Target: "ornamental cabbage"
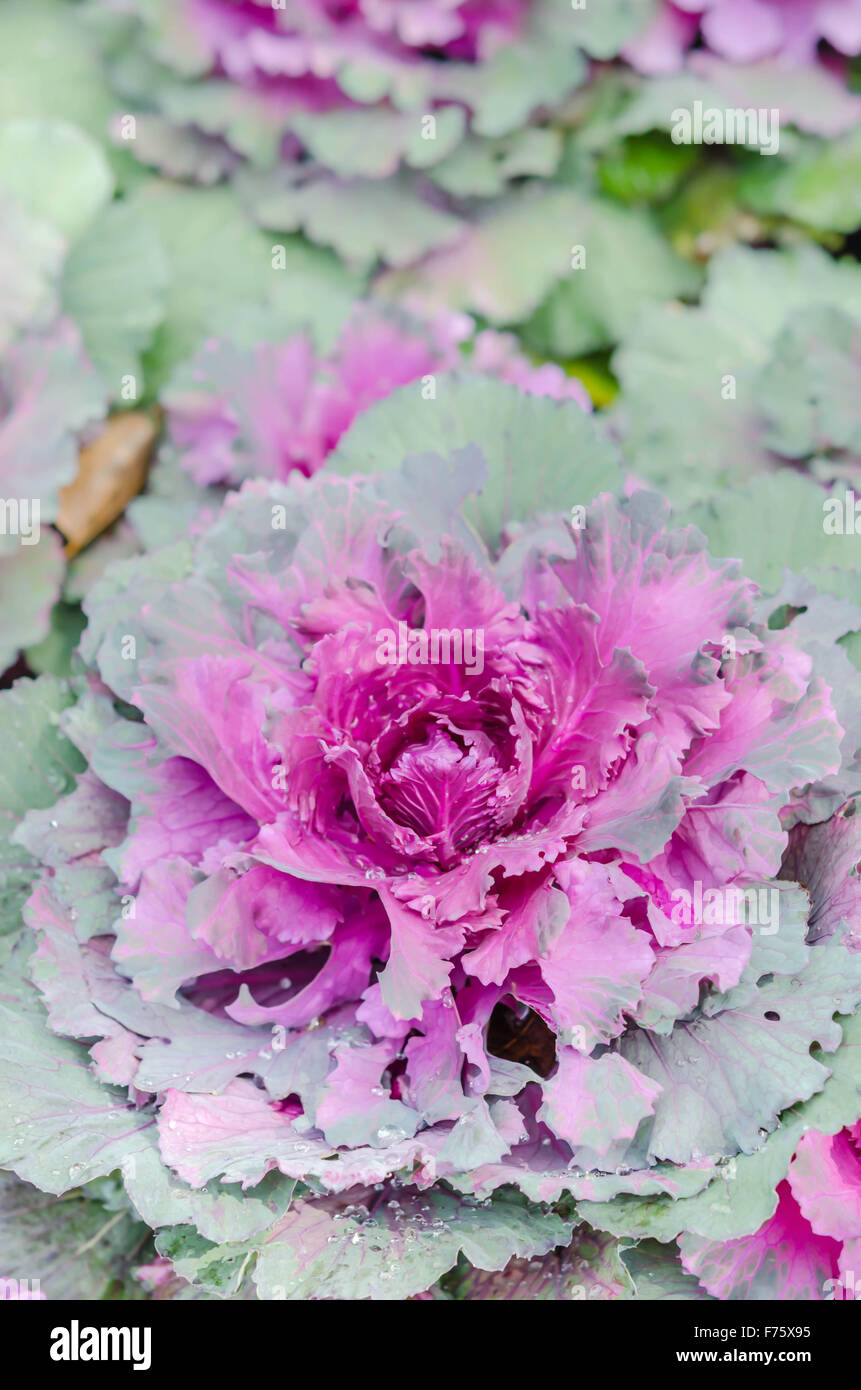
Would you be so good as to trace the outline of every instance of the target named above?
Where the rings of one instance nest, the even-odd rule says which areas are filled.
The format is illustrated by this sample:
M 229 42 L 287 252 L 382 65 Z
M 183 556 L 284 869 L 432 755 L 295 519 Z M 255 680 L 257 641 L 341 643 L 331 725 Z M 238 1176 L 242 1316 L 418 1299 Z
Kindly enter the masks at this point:
M 576 23 L 546 0 L 363 0 L 265 5 L 246 0 L 158 0 L 154 3 L 102 0 L 102 9 L 133 14 L 138 22 L 124 29 L 119 40 L 133 59 L 116 73 L 120 89 L 139 100 L 138 155 L 169 171 L 209 183 L 234 172 L 240 159 L 264 166 L 280 159 L 304 181 L 322 168 L 352 181 L 391 179 L 402 165 L 421 174 L 469 142 L 498 139 L 518 133 L 536 110 L 559 104 L 585 77 L 588 65 L 578 46 Z M 527 165 L 509 174 L 538 172 L 554 142 L 518 142 Z
M 448 314 L 427 325 L 378 304 L 362 303 L 352 311 L 329 355 L 318 351 L 308 331 L 295 332 L 278 342 L 260 342 L 248 348 L 227 337 L 210 337 L 195 356 L 179 368 L 161 396 L 167 412 L 167 439 L 184 471 L 201 487 L 223 482 L 235 487 L 249 477 L 286 478 L 294 468 L 307 475 L 317 472 L 357 415 L 404 384 L 419 382 L 428 401 L 435 400 L 437 374 L 451 371 L 461 360 L 459 345 L 475 327 L 466 316 Z M 518 349 L 513 335 L 484 330 L 475 335 L 469 360 L 471 368 L 513 383 L 531 394 L 576 400 L 588 412 L 592 403 L 582 383 L 553 362 L 534 367 Z
M 12 844 L 43 866 L 24 913 L 32 932 L 11 952 L 3 1081 L 12 1115 L 0 1162 L 52 1193 L 120 1169 L 130 1201 L 182 1279 L 235 1291 L 251 1257 L 261 1297 L 400 1297 L 424 1292 L 462 1256 L 488 1272 L 570 1243 L 578 1218 L 616 1234 L 635 1227 L 640 1204 L 674 1212 L 717 1201 L 730 1164 L 770 1162 L 789 1132 L 781 1115 L 802 1103 L 836 1105 L 846 1022 L 861 1002 L 856 898 L 834 901 L 833 870 L 855 825 L 844 773 L 847 733 L 803 625 L 776 621 L 737 561 L 713 559 L 697 529 L 678 526 L 660 496 L 634 486 L 613 494 L 614 459 L 576 402 L 534 399 L 501 382 L 449 378 L 432 408 L 408 386 L 396 395 L 417 443 L 433 443 L 443 420 L 455 447 L 389 460 L 365 455 L 359 420 L 322 474 L 246 482 L 196 538 L 115 565 L 89 593 L 75 703 L 52 686 L 16 687 L 7 699 L 46 701 L 69 740 L 62 800 L 29 811 Z M 857 609 L 838 603 L 827 634 L 856 624 Z M 470 442 L 469 408 L 485 423 L 486 452 Z M 597 1277 L 622 1296 L 632 1281 L 617 1270 Z M 25 1068 L 15 1050 L 22 1035 L 32 1041 Z M 350 471 L 357 450 L 374 471 Z
M 856 0 L 671 0 L 663 0 L 662 7 L 648 28 L 625 46 L 624 55 L 644 72 L 665 72 L 681 66 L 684 54 L 700 33 L 709 50 L 734 63 L 751 63 L 777 55 L 803 66 L 816 63 L 819 40 L 824 40 L 840 54 L 857 55 L 861 50 L 861 4 Z

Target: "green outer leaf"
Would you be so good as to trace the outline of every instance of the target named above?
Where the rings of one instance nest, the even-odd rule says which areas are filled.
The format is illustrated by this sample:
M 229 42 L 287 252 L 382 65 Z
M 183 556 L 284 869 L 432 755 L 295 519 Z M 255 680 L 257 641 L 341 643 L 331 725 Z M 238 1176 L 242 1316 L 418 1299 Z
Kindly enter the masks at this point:
M 861 266 L 847 258 L 837 262 L 813 245 L 802 245 L 786 251 L 765 251 L 734 247 L 713 258 L 700 306 L 688 308 L 670 302 L 654 306 L 632 325 L 612 362 L 622 387 L 612 412 L 633 471 L 650 479 L 680 506 L 714 496 L 722 487 L 778 466 L 781 460 L 771 451 L 761 385 L 762 375 L 775 354 L 782 330 L 799 310 L 835 308 L 856 322 L 861 318 Z M 755 519 L 771 547 L 784 542 L 769 513 Z M 841 364 L 841 380 L 851 379 L 851 358 Z M 804 395 L 817 394 L 815 380 L 805 382 Z M 782 399 L 790 397 L 793 387 L 783 382 Z M 804 564 L 786 547 L 796 570 Z
M 51 223 L 71 241 L 80 236 L 109 201 L 113 192 L 113 176 L 102 150 L 89 136 L 75 127 L 61 122 L 22 119 L 0 122 L 0 187 L 12 195 L 32 214 Z
M 242 197 L 260 225 L 280 233 L 303 231 L 311 241 L 333 248 L 348 265 L 366 272 L 379 261 L 397 267 L 409 265 L 440 246 L 446 246 L 459 237 L 464 225 L 459 218 L 422 197 L 409 175 L 371 181 L 354 178 L 342 181 L 326 174 L 301 186 L 292 186 L 284 169 L 261 174 L 240 172 L 235 180 Z
M 768 160 L 756 165 L 741 180 L 740 193 L 743 200 L 758 213 L 784 215 L 815 229 L 850 233 L 856 230 L 861 220 L 861 132 L 857 128 L 833 141 L 810 140 L 792 152 L 792 159 Z
M 20 912 L 37 865 L 24 850 L 9 843 L 9 837 L 27 810 L 48 808 L 74 786 L 75 776 L 86 766 L 79 753 L 59 729 L 59 714 L 74 702 L 66 683 L 50 675 L 43 675 L 36 680 L 20 679 L 8 690 L 0 692 L 0 729 L 3 735 L 4 756 L 0 765 L 0 933 L 13 931 L 20 925 Z
M 178 363 L 192 357 L 206 337 L 237 331 L 243 341 L 275 341 L 302 326 L 308 327 L 322 352 L 331 347 L 362 288 L 361 278 L 340 265 L 332 253 L 307 245 L 301 238 L 261 233 L 248 219 L 233 194 L 225 188 L 187 189 L 157 179 L 136 190 L 126 202 L 128 215 L 140 219 L 157 238 L 167 257 L 170 280 L 163 320 L 145 363 L 150 391 L 163 384 Z
M 0 324 L 0 352 L 4 351 L 21 330 L 49 322 L 57 312 L 57 282 L 66 252 L 65 240 L 53 225 L 31 214 L 13 198 L 8 198 L 4 191 L 0 196 Z
M 91 1072 L 87 1050 L 76 1043 L 55 1036 L 49 1031 L 44 1009 L 25 973 L 33 942 L 28 938 L 21 938 L 3 974 L 0 1011 L 0 1167 L 11 1168 L 20 1177 L 55 1195 L 123 1167 L 148 1147 L 147 1129 L 154 1123 L 151 1117 L 130 1105 L 124 1093 L 99 1083 Z
M 683 260 L 670 246 L 647 211 L 621 206 L 601 198 L 582 202 L 571 224 L 570 242 L 585 247 L 586 266 L 569 271 L 521 330 L 526 341 L 539 351 L 565 358 L 596 351 L 622 340 L 647 306 L 694 295 L 702 279 L 699 268 Z
M 328 461 L 328 471 L 343 474 L 393 471 L 410 454 L 433 452 L 446 456 L 468 444 L 479 444 L 489 467 L 489 480 L 480 497 L 466 501 L 464 513 L 492 546 L 506 524 L 544 512 L 569 514 L 573 504 L 587 505 L 600 492 L 620 489 L 621 472 L 611 447 L 599 436 L 594 420 L 574 403 L 526 395 L 516 387 L 490 378 L 448 374 L 437 379 L 435 400 L 422 400 L 420 383 L 403 387 L 359 416 Z
M 504 1195 L 487 1204 L 472 1206 L 438 1189 L 415 1195 L 403 1189 L 395 1193 L 396 1207 L 384 1206 L 367 1221 L 356 1215 L 327 1211 L 320 1203 L 299 1202 L 270 1230 L 260 1247 L 254 1277 L 260 1296 L 266 1299 L 357 1298 L 400 1300 L 425 1290 L 455 1264 L 460 1250 L 472 1264 L 483 1270 L 502 1269 L 514 1255 L 542 1254 L 570 1239 L 572 1222 L 534 1208 L 515 1197 Z
M 204 337 L 209 316 L 215 305 L 265 300 L 273 274 L 270 242 L 247 221 L 233 195 L 227 189 L 187 189 L 155 179 L 135 189 L 125 204 L 129 216 L 142 220 L 157 236 L 167 256 L 170 273 L 165 319 L 159 330 L 147 363 L 151 387 L 161 383 L 168 372 L 179 360 L 192 355 Z
M 247 1244 L 237 1243 L 218 1244 L 207 1240 L 185 1226 L 173 1226 L 160 1231 L 156 1238 L 156 1248 L 160 1254 L 170 1259 L 177 1274 L 205 1292 L 228 1298 L 239 1296 L 247 1270 L 254 1252 Z
M 55 533 L 44 530 L 37 545 L 20 547 L 12 553 L 0 555 L 0 669 L 5 669 L 14 662 L 20 649 L 42 641 L 48 635 L 50 615 L 59 595 L 64 569 L 62 552 Z M 44 669 L 35 664 L 32 670 Z
M 77 646 L 85 621 L 79 605 L 60 601 L 55 603 L 50 613 L 50 627 L 46 636 L 36 644 L 28 647 L 25 654 L 30 669 L 39 674 L 49 672 L 62 678 L 71 675 L 72 654 Z M 62 575 L 62 563 L 57 565 L 57 583 Z
M 134 1162 L 125 1163 L 123 1175 L 126 1192 L 134 1207 L 150 1228 L 192 1224 L 200 1236 L 214 1242 L 245 1241 L 266 1229 L 288 1209 L 297 1183 L 277 1173 L 268 1175 L 255 1187 L 245 1190 L 239 1185 L 211 1181 L 201 1190 L 192 1189 L 174 1175 L 161 1160 L 154 1128 L 147 1131 L 147 1145 L 135 1157 Z
M 451 152 L 461 139 L 465 128 L 465 113 L 462 108 L 452 105 L 435 112 L 435 138 L 423 138 L 424 113 L 419 112 L 401 113 L 386 107 L 372 107 L 361 110 L 336 108 L 328 112 L 298 113 L 291 119 L 291 128 L 300 138 L 312 157 L 329 169 L 345 178 L 381 178 L 394 175 L 402 158 L 414 168 L 423 168 L 438 162 Z
M 430 170 L 429 176 L 433 182 L 456 197 L 478 196 L 491 197 L 501 195 L 510 179 L 531 175 L 551 178 L 559 163 L 563 146 L 561 135 L 556 129 L 542 127 L 529 127 L 497 140 L 488 140 L 470 136 L 450 155 Z
M 149 1242 L 150 1230 L 126 1211 L 112 1213 L 99 1202 L 76 1192 L 59 1201 L 7 1174 L 0 1174 L 0 1277 L 21 1279 L 38 1280 L 41 1293 L 51 1300 L 74 1300 L 95 1301 L 109 1298 L 144 1299 L 144 1290 L 131 1279 L 131 1266 L 143 1257 L 142 1250 Z
M 768 425 L 765 441 L 772 450 L 786 457 L 800 459 L 825 451 L 849 450 L 856 457 L 861 451 L 861 407 L 857 391 L 861 358 L 861 324 L 835 307 L 817 307 L 793 313 L 775 342 L 773 358 L 760 375 L 758 389 L 761 411 Z
M 624 1256 L 624 1243 L 580 1225 L 575 1231 L 573 1241 L 568 1247 L 531 1260 L 513 1259 L 502 1271 L 486 1272 L 473 1268 L 453 1274 L 443 1281 L 455 1300 L 506 1301 L 510 1300 L 575 1301 L 617 1300 L 631 1298 L 634 1286 Z
M 109 120 L 116 108 L 115 99 L 108 89 L 96 44 L 82 23 L 76 6 L 54 0 L 3 0 L 0 10 L 0 53 L 3 59 L 3 80 L 0 86 L 0 118 L 29 117 L 70 121 L 98 139 L 106 139 Z
M 268 1300 L 364 1299 L 398 1301 L 427 1290 L 458 1261 L 459 1251 L 480 1270 L 501 1270 L 513 1256 L 540 1255 L 571 1239 L 572 1221 L 528 1205 L 516 1196 L 504 1195 L 479 1205 L 469 1205 L 439 1188 L 419 1194 L 407 1189 L 393 1189 L 390 1198 L 371 1214 L 363 1202 L 299 1201 L 261 1237 L 251 1241 L 215 1245 L 179 1226 L 164 1230 L 157 1237 L 157 1249 L 172 1260 L 179 1275 L 205 1289 L 230 1296 L 240 1290 L 247 1270 L 256 1256 L 253 1278 L 260 1298 Z
M 844 1039 L 836 1052 L 824 1056 L 815 1048 L 812 1056 L 826 1064 L 831 1073 L 820 1093 L 783 1113 L 780 1124 L 755 1154 L 739 1156 L 723 1167 L 722 1175 L 695 1196 L 680 1198 L 619 1196 L 607 1203 L 579 1202 L 577 1211 L 591 1224 L 614 1234 L 651 1237 L 667 1243 L 685 1230 L 719 1241 L 753 1233 L 772 1215 L 777 1205 L 776 1186 L 784 1178 L 801 1135 L 809 1128 L 831 1135 L 857 1119 L 861 1108 L 861 1013 L 840 1020 Z
M 673 1244 L 662 1244 L 656 1240 L 648 1239 L 622 1248 L 620 1256 L 634 1283 L 634 1299 L 640 1301 L 646 1300 L 691 1301 L 714 1301 L 693 1276 L 687 1274 L 682 1267 L 677 1247 Z
M 847 1013 L 861 1003 L 861 957 L 847 950 L 836 937 L 812 947 L 808 962 L 794 977 L 766 975 L 756 989 L 713 1016 L 678 1024 L 666 1038 L 635 1031 L 621 1040 L 620 1054 L 664 1089 L 654 1106 L 654 1119 L 643 1123 L 648 1132 L 650 1155 L 683 1164 L 702 1156 L 702 1151 L 720 1158 L 753 1151 L 777 1123 L 775 1116 L 794 1101 L 808 1099 L 820 1090 L 829 1076 L 827 1064 L 809 1055 L 814 1042 L 830 1052 L 840 1045 L 841 1035 L 832 1018 L 836 1011 Z
M 529 320 L 524 330 L 535 348 L 565 357 L 609 346 L 632 324 L 645 305 L 671 297 L 694 294 L 701 279 L 700 270 L 677 256 L 649 214 L 576 189 L 532 181 L 496 200 L 466 228 L 451 248 L 443 247 L 417 266 L 380 277 L 380 292 L 390 296 L 409 295 L 432 310 L 453 308 L 482 316 L 494 324 L 505 325 Z
M 163 316 L 168 283 L 168 264 L 156 233 L 127 205 L 119 203 L 109 206 L 72 249 L 63 273 L 62 302 L 64 311 L 78 323 L 88 353 L 105 378 L 114 399 L 139 400 L 144 392 L 138 379 L 134 396 L 122 395 L 123 376 L 140 374 L 139 354 L 148 347 Z
M 426 303 L 430 311 L 452 308 L 480 315 L 492 323 L 502 325 L 518 322 L 537 308 L 559 280 L 569 273 L 572 243 L 580 239 L 574 234 L 583 201 L 569 189 L 532 182 L 499 198 L 467 227 L 463 228 L 451 247 L 444 245 L 416 267 L 381 276 L 380 291 L 387 296 L 409 295 Z
M 525 126 L 537 108 L 550 107 L 564 101 L 588 74 L 588 65 L 583 56 L 570 42 L 567 27 L 561 43 L 554 36 L 544 39 L 524 34 L 517 43 L 500 45 L 487 60 L 479 64 L 446 63 L 437 65 L 434 75 L 434 89 L 440 98 L 448 96 L 469 106 L 472 114 L 471 127 L 476 134 L 493 138 L 508 134 Z
M 606 152 L 598 165 L 598 179 L 603 191 L 612 197 L 627 203 L 657 203 L 666 200 L 675 190 L 683 178 L 698 161 L 700 156 L 696 146 L 675 145 L 662 134 L 651 132 L 643 135 L 629 137 Z
M 778 590 L 785 566 L 799 572 L 810 567 L 853 569 L 858 565 L 858 537 L 853 535 L 829 535 L 824 531 L 825 505 L 832 494 L 842 500 L 843 489 L 830 494 L 802 474 L 784 469 L 781 473 L 755 476 L 745 487 L 723 490 L 687 511 L 680 519 L 684 523 L 693 523 L 706 535 L 712 555 L 740 558 L 745 574 L 756 581 L 766 593 Z
M 75 701 L 66 683 L 46 674 L 36 680 L 20 679 L 8 690 L 0 692 L 0 722 L 4 737 L 4 756 L 0 771 L 0 815 L 8 827 L 30 809 L 45 809 L 73 787 L 76 774 L 83 770 L 85 764 L 79 753 L 59 729 L 59 714 Z
M 566 29 L 580 46 L 593 57 L 604 60 L 616 58 L 624 44 L 639 35 L 654 19 L 658 11 L 658 0 L 600 0 L 600 4 L 588 4 L 574 9 L 573 14 L 567 16 Z

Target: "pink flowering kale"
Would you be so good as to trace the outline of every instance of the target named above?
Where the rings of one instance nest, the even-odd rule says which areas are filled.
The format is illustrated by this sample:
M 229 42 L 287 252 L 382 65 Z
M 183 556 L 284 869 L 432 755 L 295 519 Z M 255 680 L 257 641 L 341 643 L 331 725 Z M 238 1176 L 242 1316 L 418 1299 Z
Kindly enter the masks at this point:
M 786 1138 L 786 1112 L 807 1102 L 837 1109 L 846 1023 L 861 1001 L 861 954 L 848 926 L 858 901 L 834 899 L 834 861 L 853 820 L 849 801 L 831 822 L 808 823 L 820 786 L 839 796 L 844 730 L 801 628 L 770 625 L 738 561 L 713 559 L 695 528 L 678 529 L 663 499 L 648 491 L 613 496 L 614 461 L 581 408 L 479 378 L 450 383 L 430 408 L 409 386 L 376 408 L 377 453 L 364 448 L 361 419 L 320 475 L 247 482 L 197 538 L 115 566 L 91 592 L 75 701 L 55 684 L 18 685 L 5 699 L 54 713 L 45 754 L 65 758 L 64 798 L 34 800 L 10 848 L 42 864 L 7 971 L 3 1081 L 12 1115 L 0 1142 L 0 1162 L 50 1192 L 120 1169 L 131 1201 L 182 1280 L 230 1291 L 252 1257 L 261 1297 L 402 1297 L 426 1290 L 463 1255 L 473 1269 L 494 1271 L 569 1243 L 578 1215 L 617 1235 L 641 1202 L 680 1211 L 723 1192 L 726 1163 L 758 1163 Z M 594 1278 L 622 1291 L 619 1270 Z M 356 451 L 371 468 L 350 474 Z
M 706 109 L 748 108 L 778 111 L 781 128 L 792 126 L 818 136 L 848 135 L 858 124 L 859 102 L 852 83 L 849 59 L 861 54 L 861 3 L 857 0 L 674 0 L 661 0 L 651 8 L 651 16 L 622 37 L 620 55 L 647 78 L 646 104 L 658 114 L 668 99 L 671 108 L 701 100 Z M 803 159 L 795 170 L 798 188 L 794 214 L 805 221 L 805 201 L 813 206 L 809 184 L 802 176 Z
M 277 343 L 263 342 L 246 349 L 227 339 L 209 339 L 196 357 L 177 371 L 162 397 L 167 410 L 168 437 L 184 470 L 201 486 L 224 482 L 236 486 L 250 476 L 285 479 L 294 468 L 309 476 L 317 471 L 360 412 L 412 381 L 428 401 L 436 400 L 436 377 L 463 362 L 457 343 L 473 326 L 461 316 L 449 315 L 428 328 L 380 306 L 365 304 L 353 311 L 330 355 L 320 354 L 307 332 L 298 332 Z M 584 386 L 552 362 L 535 367 L 518 351 L 513 336 L 484 330 L 474 338 L 471 367 L 511 383 L 532 394 L 576 400 L 586 411 L 592 406 Z
M 861 50 L 861 3 L 857 0 L 672 0 L 666 0 L 646 31 L 624 47 L 625 56 L 645 72 L 665 72 L 681 65 L 683 54 L 699 34 L 710 51 L 734 63 L 749 63 L 777 55 L 803 65 L 816 62 L 818 42 L 824 40 L 842 55 L 857 55 Z
M 561 103 L 588 71 L 569 17 L 547 0 L 322 0 L 290 0 L 279 6 L 247 0 L 103 0 L 103 8 L 138 17 L 123 35 L 128 60 L 116 66 L 115 77 L 125 98 L 137 102 L 136 154 L 170 174 L 210 183 L 234 172 L 241 161 L 264 166 L 282 162 L 287 180 L 281 191 L 303 221 L 329 220 L 337 190 L 325 174 L 363 191 L 378 213 L 397 205 L 407 224 L 399 233 L 409 238 L 423 222 L 425 236 L 443 241 L 457 223 L 445 215 L 439 193 L 425 205 L 416 190 L 396 205 L 397 189 L 373 190 L 362 182 L 392 179 L 401 169 L 421 175 L 455 156 L 454 176 L 463 179 L 483 142 L 513 137 L 516 148 L 508 177 L 547 169 L 548 141 L 520 138 L 533 112 Z M 364 221 L 370 210 L 353 201 L 354 214 Z
M 529 9 L 529 0 L 309 0 L 264 7 L 251 0 L 187 0 L 171 8 L 178 13 L 174 22 L 187 25 L 195 33 L 199 52 L 239 81 L 278 75 L 297 83 L 308 78 L 308 91 L 317 94 L 313 104 L 325 105 L 324 82 L 344 63 L 369 54 L 385 67 L 409 66 L 429 52 L 472 62 L 491 55 L 496 45 L 517 38 Z M 301 100 L 302 88 L 297 85 L 297 95 Z

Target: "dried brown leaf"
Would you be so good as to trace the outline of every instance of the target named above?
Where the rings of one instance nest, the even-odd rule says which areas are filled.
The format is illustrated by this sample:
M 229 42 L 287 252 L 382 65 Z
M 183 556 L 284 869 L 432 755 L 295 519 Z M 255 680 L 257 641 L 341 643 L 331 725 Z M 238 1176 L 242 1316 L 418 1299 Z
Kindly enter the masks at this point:
M 157 421 L 143 411 L 116 413 L 109 419 L 100 435 L 80 451 L 78 474 L 75 481 L 61 491 L 57 527 L 66 539 L 66 555 L 70 559 L 117 519 L 131 499 L 141 491 L 146 479 L 149 460 L 158 432 Z

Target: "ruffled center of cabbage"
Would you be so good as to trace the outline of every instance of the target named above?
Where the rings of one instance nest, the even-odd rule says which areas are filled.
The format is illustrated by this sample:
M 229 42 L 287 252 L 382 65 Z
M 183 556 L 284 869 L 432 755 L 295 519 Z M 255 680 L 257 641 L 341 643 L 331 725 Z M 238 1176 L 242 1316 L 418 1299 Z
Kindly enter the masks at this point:
M 435 845 L 439 862 L 446 867 L 491 834 L 495 823 L 494 813 L 501 767 L 497 753 L 489 740 L 471 741 L 453 731 L 431 725 L 422 741 L 410 743 L 401 748 L 379 780 L 379 802 L 396 823 L 411 829 Z

